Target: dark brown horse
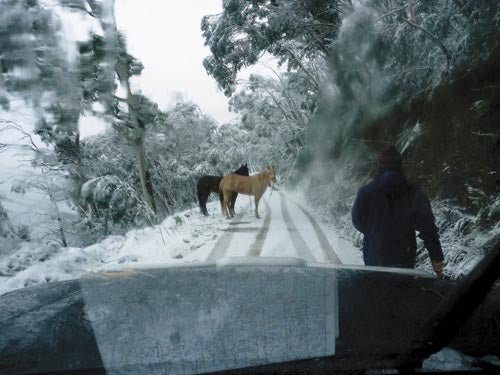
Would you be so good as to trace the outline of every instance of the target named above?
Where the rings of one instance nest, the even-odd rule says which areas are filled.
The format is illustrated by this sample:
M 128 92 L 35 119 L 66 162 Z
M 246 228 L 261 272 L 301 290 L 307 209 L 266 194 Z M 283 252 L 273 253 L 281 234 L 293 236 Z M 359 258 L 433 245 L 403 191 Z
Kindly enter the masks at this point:
M 217 176 L 205 175 L 198 180 L 197 185 L 198 198 L 201 211 L 205 216 L 208 216 L 208 212 L 206 206 L 207 201 L 210 193 L 219 193 L 219 186 L 222 176 Z M 247 165 L 248 164 L 244 164 L 233 173 L 244 176 L 249 176 L 249 171 Z M 234 207 L 237 195 L 236 193 L 231 200 L 231 207 L 234 212 Z
M 260 172 L 251 176 L 239 176 L 235 174 L 229 174 L 224 176 L 221 181 L 219 186 L 220 190 L 222 214 L 226 216 L 227 218 L 234 217 L 234 209 L 229 206 L 229 203 L 232 202 L 233 197 L 239 193 L 247 195 L 253 195 L 255 203 L 255 214 L 256 218 L 259 218 L 258 207 L 259 201 L 264 193 L 268 186 L 271 187 L 273 182 L 276 182 L 276 178 L 274 166 L 268 166 L 267 168 Z

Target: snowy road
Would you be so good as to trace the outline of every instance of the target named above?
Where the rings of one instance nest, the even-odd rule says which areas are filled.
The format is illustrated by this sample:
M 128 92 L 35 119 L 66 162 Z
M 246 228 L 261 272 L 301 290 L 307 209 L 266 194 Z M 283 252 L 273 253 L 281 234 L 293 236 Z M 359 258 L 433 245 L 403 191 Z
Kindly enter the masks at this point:
M 242 256 L 297 257 L 310 262 L 323 262 L 339 264 L 344 262 L 351 263 L 349 254 L 344 250 L 334 248 L 322 227 L 308 210 L 290 198 L 287 194 L 280 192 L 272 193 L 270 189 L 261 201 L 261 220 L 254 217 L 253 206 L 251 210 L 249 204 L 240 208 L 238 214 L 229 223 L 227 227 L 222 229 L 223 233 L 218 239 L 206 260 L 213 261 L 226 257 Z M 247 197 L 240 196 L 239 201 L 249 202 Z

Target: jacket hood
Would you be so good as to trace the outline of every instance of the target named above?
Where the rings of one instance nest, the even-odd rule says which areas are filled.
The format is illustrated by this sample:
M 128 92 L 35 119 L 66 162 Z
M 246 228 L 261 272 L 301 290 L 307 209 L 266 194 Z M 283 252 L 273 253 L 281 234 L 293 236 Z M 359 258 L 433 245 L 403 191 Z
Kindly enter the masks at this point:
M 374 180 L 374 187 L 378 190 L 389 192 L 394 192 L 406 190 L 408 189 L 408 182 L 406 178 L 402 172 L 395 170 L 389 169 L 381 170 Z

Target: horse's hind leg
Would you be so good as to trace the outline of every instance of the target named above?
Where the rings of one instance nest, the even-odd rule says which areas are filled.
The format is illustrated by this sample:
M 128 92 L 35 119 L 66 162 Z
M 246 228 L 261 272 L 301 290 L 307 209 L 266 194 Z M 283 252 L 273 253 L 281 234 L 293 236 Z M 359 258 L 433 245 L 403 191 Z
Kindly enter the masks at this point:
M 235 216 L 234 209 L 231 208 L 232 193 L 230 192 L 228 192 L 227 202 L 226 200 L 225 205 L 226 203 L 226 209 L 229 214 L 230 217 L 233 218 Z
M 234 217 L 234 214 L 230 207 L 231 198 L 232 194 L 230 191 L 226 191 L 225 193 L 224 191 L 224 205 L 225 211 L 227 218 Z
M 228 218 L 229 218 L 228 203 L 228 199 L 227 194 L 229 193 L 222 191 L 220 191 L 219 194 L 220 194 L 221 206 L 222 215 L 227 217 Z
M 224 195 L 222 191 L 219 191 L 220 202 L 221 206 L 221 212 L 224 217 L 225 215 L 224 198 Z
M 233 193 L 231 199 L 231 203 L 230 208 L 232 212 L 233 215 L 235 215 L 235 209 L 234 211 L 235 203 L 236 199 L 238 195 L 238 193 Z
M 225 216 L 224 199 L 224 194 L 222 190 L 220 188 L 219 191 L 219 196 L 221 207 L 222 215 Z

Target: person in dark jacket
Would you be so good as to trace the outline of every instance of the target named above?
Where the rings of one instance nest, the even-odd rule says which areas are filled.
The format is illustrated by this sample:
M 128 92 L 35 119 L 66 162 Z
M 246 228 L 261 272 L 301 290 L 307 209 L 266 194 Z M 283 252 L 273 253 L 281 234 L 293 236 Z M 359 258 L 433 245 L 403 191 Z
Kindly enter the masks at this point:
M 363 256 L 365 265 L 410 268 L 414 268 L 416 261 L 416 238 L 415 231 L 418 231 L 430 256 L 434 271 L 438 277 L 443 277 L 443 263 L 444 259 L 434 218 L 428 198 L 418 186 L 409 182 L 404 175 L 401 155 L 393 145 L 380 154 L 378 160 L 379 171 L 376 177 L 358 191 L 352 211 L 352 220 L 354 227 L 364 235 L 363 246 Z

